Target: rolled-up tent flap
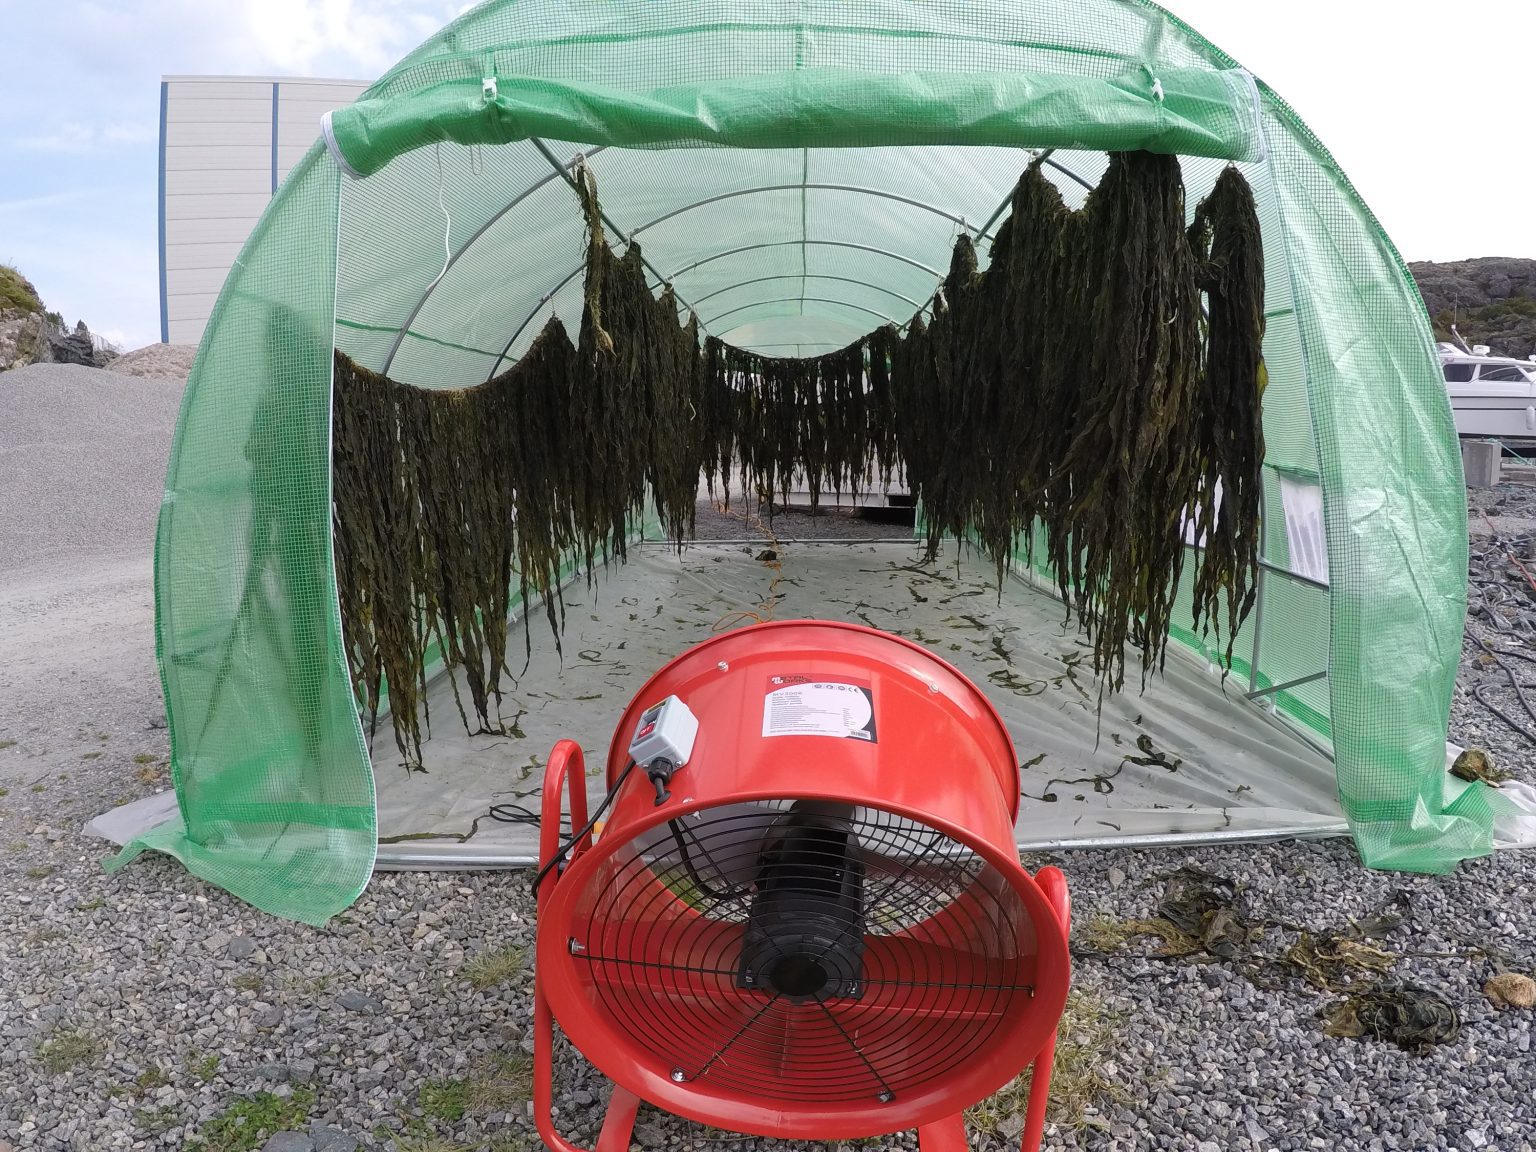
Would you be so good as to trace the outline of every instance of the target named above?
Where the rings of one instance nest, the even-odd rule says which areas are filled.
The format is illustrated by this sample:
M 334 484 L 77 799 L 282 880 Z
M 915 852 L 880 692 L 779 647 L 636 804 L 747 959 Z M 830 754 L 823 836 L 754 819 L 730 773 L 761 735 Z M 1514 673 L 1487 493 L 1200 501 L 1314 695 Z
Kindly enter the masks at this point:
M 495 145 L 535 138 L 634 148 L 703 145 L 758 148 L 968 145 L 1115 151 L 1135 149 L 1236 161 L 1256 160 L 1262 148 L 1251 79 L 1243 70 L 1178 69 L 1156 74 L 1141 68 L 1113 78 L 992 72 L 893 74 L 825 67 L 718 80 L 641 91 L 528 77 L 458 78 L 394 97 L 366 99 L 325 115 L 326 144 L 342 169 L 356 178 L 373 175 L 398 156 L 435 143 Z

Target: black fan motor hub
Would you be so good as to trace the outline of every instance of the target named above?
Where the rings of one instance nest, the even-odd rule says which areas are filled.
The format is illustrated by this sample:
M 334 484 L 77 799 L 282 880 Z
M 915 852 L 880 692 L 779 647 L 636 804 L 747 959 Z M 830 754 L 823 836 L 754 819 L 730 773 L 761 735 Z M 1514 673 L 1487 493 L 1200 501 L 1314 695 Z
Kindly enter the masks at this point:
M 755 890 L 749 911 L 737 981 L 738 986 L 778 994 L 795 1003 L 839 998 L 854 999 L 861 995 L 864 940 L 864 866 L 848 819 L 811 810 L 792 810 L 766 839 L 759 856 Z

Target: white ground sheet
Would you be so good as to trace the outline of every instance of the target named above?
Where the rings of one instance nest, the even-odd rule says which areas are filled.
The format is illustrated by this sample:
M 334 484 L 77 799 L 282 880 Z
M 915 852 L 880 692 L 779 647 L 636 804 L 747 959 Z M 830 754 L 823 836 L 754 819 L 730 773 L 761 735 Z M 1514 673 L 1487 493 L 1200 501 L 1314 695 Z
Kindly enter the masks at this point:
M 1246 839 L 1344 832 L 1331 762 L 1243 697 L 1247 683 L 1227 682 L 1171 649 L 1166 672 L 1138 691 L 1137 670 L 1129 672 L 1127 692 L 1105 698 L 1101 718 L 1086 645 L 1055 598 L 1010 578 L 999 596 L 992 570 L 983 560 L 953 556 L 926 567 L 913 543 L 783 544 L 775 619 L 820 618 L 864 623 L 918 641 L 958 667 L 985 691 L 1004 717 L 1018 751 L 1024 795 L 1017 832 L 1021 847 Z M 536 829 L 485 817 L 491 804 L 517 803 L 538 811 L 542 767 L 558 738 L 574 738 L 586 752 L 591 798 L 601 797 L 607 745 L 625 705 L 652 673 L 688 646 L 707 639 L 729 614 L 760 607 L 774 573 L 757 559 L 764 543 L 634 547 L 627 563 L 567 586 L 563 659 L 557 655 L 542 611 L 531 618 L 533 658 L 525 671 L 522 624 L 513 626 L 508 658 L 517 679 L 507 684 L 500 713 L 505 735 L 466 735 L 445 675 L 428 687 L 432 734 L 423 744 L 424 773 L 408 773 L 401 764 L 388 720 L 382 716 L 371 742 L 377 777 L 382 867 L 474 867 L 530 862 L 536 854 Z

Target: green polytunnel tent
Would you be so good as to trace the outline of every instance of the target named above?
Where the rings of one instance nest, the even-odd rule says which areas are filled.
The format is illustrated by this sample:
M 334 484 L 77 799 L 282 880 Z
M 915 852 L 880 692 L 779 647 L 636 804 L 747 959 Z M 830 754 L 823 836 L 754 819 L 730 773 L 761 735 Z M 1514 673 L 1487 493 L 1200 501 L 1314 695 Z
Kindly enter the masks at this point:
M 268 911 L 317 923 L 354 900 L 375 868 L 383 787 L 403 773 L 370 755 L 344 658 L 331 546 L 330 429 L 333 347 L 392 379 L 426 388 L 472 387 L 508 368 L 553 314 L 573 325 L 581 317 L 584 222 L 567 177 L 583 162 L 596 175 L 611 239 L 640 242 L 656 289 L 665 279 L 710 336 L 772 356 L 816 356 L 928 307 L 962 232 L 984 253 L 1023 168 L 1039 156 L 1071 206 L 1105 173 L 1108 151 L 1141 149 L 1181 156 L 1190 206 L 1234 163 L 1257 193 L 1266 262 L 1265 520 L 1260 591 L 1227 678 L 1209 674 L 1217 645 L 1175 627 L 1194 684 L 1159 741 L 1185 734 L 1184 756 L 1251 721 L 1260 735 L 1209 768 L 1228 799 L 1187 803 L 1187 822 L 1157 820 L 1182 805 L 1148 802 L 1086 834 L 1071 821 L 1035 842 L 1145 842 L 1350 829 L 1368 865 L 1438 872 L 1493 849 L 1494 793 L 1446 781 L 1446 731 L 1465 605 L 1466 525 L 1457 442 L 1423 307 L 1399 255 L 1330 155 L 1281 98 L 1174 16 L 1146 0 L 489 0 L 441 31 L 325 124 L 239 256 L 205 333 L 176 433 L 156 549 L 157 635 L 173 748 L 178 815 L 137 838 L 118 860 L 155 848 Z M 1289 766 L 1313 776 L 1315 801 L 1262 798 Z M 626 700 L 591 702 L 593 757 Z M 663 559 L 648 559 L 635 578 L 666 582 Z M 1220 775 L 1253 754 L 1248 785 Z M 425 776 L 428 789 L 449 787 L 451 767 Z M 813 588 L 798 614 L 817 614 Z

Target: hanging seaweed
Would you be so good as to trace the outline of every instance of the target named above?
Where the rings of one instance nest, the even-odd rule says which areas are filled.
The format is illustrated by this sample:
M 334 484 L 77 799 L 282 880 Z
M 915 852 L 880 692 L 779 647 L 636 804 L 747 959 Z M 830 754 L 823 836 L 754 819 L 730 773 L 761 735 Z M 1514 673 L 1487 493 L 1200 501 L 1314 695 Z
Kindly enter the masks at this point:
M 700 367 L 700 414 L 697 426 L 706 482 L 711 496 L 715 498 L 719 484 L 719 498 L 729 507 L 730 483 L 737 452 L 738 429 L 743 418 L 740 411 L 741 391 L 731 372 L 731 349 L 715 337 L 706 337 Z
M 1144 153 L 1112 154 L 1108 171 L 1083 208 L 1083 229 L 1073 256 L 1085 290 L 1077 421 L 1066 459 L 1072 491 L 1067 513 L 1077 615 L 1094 643 L 1095 669 L 1112 689 L 1122 686 L 1125 645 L 1132 641 L 1141 651 L 1144 672 L 1162 659 L 1184 553 L 1183 510 L 1192 504 L 1199 464 L 1195 430 L 1199 359 L 1199 315 L 1194 258 L 1187 244 L 1182 176 L 1175 158 Z
M 1267 381 L 1261 347 L 1265 324 L 1265 288 L 1260 225 L 1252 190 L 1235 168 L 1226 169 L 1195 213 L 1189 240 L 1196 257 L 1198 282 L 1207 299 L 1205 353 L 1198 410 L 1198 430 L 1204 468 L 1190 516 L 1201 548 L 1194 585 L 1194 622 L 1198 630 L 1204 621 L 1225 627 L 1227 667 L 1231 662 L 1234 640 L 1256 597 L 1263 487 L 1262 395 Z M 1226 619 L 1219 618 L 1224 601 Z
M 583 318 L 576 344 L 554 317 L 510 370 L 473 389 L 433 390 L 398 384 L 336 354 L 334 471 L 337 578 L 349 662 L 361 706 L 376 718 L 387 682 L 397 743 L 408 767 L 421 767 L 419 711 L 425 700 L 425 655 L 434 646 L 441 652 L 461 718 L 470 731 L 497 731 L 513 588 L 525 605 L 540 596 L 558 649 L 563 621 L 560 574 L 572 554 L 584 559 L 590 577 L 598 559 L 623 558 L 649 490 L 668 535 L 679 541 L 692 531 L 699 472 L 730 454 L 729 407 L 718 416 L 709 442 L 697 434 L 695 418 L 708 401 L 696 320 L 681 326 L 670 288 L 657 299 L 649 291 L 638 245 L 617 258 L 607 246 L 593 178 L 583 169 L 577 181 L 588 237 Z
M 818 507 L 823 491 L 860 496 L 878 476 L 886 484 L 899 463 L 890 367 L 895 329 L 884 329 L 833 353 L 813 358 L 771 358 L 728 346 L 711 337 L 705 342 L 706 462 L 712 476 L 730 474 L 732 450 L 746 487 L 764 501 L 785 500 L 797 479 L 806 485 L 813 508 Z
M 1252 605 L 1262 476 L 1262 248 L 1251 192 L 1236 170 L 1228 170 L 1187 229 L 1182 176 L 1175 158 L 1144 153 L 1112 154 L 1106 174 L 1080 211 L 1069 211 L 1037 161 L 1020 178 L 1009 219 L 994 237 L 989 268 L 981 272 L 970 236 L 961 236 L 927 322 L 919 314 L 891 351 L 889 380 L 897 436 L 910 487 L 923 506 L 930 558 L 945 538 L 972 539 L 996 562 L 999 580 L 1020 546 L 1032 557 L 1036 523 L 1064 600 L 1094 643 L 1094 668 L 1110 691 L 1123 686 L 1126 648 L 1139 650 L 1144 675 L 1163 661 L 1191 525 L 1205 538 L 1196 575 L 1195 627 L 1213 623 L 1222 604 L 1228 645 Z M 1201 290 L 1211 301 L 1209 322 L 1202 321 Z
M 335 355 L 335 396 L 333 422 L 334 538 L 338 591 L 346 648 L 356 688 L 371 725 L 376 721 L 385 681 L 390 691 L 396 743 L 405 763 L 419 765 L 421 741 L 418 704 L 425 697 L 424 640 L 415 585 L 420 575 L 422 533 L 414 470 L 409 468 L 401 438 L 400 391 L 391 381 L 362 369 L 341 353 Z
M 727 500 L 736 471 L 746 492 L 773 503 L 804 482 L 814 508 L 825 493 L 857 495 L 901 471 L 924 509 L 929 556 L 949 537 L 974 541 L 996 564 L 999 582 L 1016 554 L 1040 548 L 1069 608 L 1093 643 L 1094 667 L 1106 691 L 1122 688 L 1127 649 L 1139 651 L 1144 677 L 1163 660 L 1189 540 L 1201 543 L 1193 563 L 1193 625 L 1234 637 L 1254 603 L 1262 494 L 1263 257 L 1253 194 L 1236 169 L 1227 170 L 1187 223 L 1182 173 L 1174 157 L 1116 153 L 1081 210 L 1069 210 L 1039 160 L 1023 172 L 984 269 L 971 235 L 959 238 L 930 312 L 818 358 L 771 358 L 701 337 L 695 316 L 682 323 L 671 286 L 653 296 L 639 246 L 610 250 L 592 172 L 579 168 L 573 180 L 587 231 L 583 311 L 575 342 L 553 317 L 515 366 L 482 386 L 429 391 L 395 383 L 336 354 L 334 547 L 346 649 L 361 707 L 376 717 L 387 683 L 397 743 L 408 765 L 420 766 L 426 651 L 441 650 L 466 727 L 496 731 L 514 590 L 524 605 L 540 596 L 557 648 L 564 617 L 559 585 L 567 563 L 622 560 L 649 497 L 668 537 L 679 543 L 693 532 L 699 477 Z
M 520 601 L 530 607 L 535 596 L 540 597 L 558 651 L 564 622 L 560 583 L 561 568 L 575 543 L 570 496 L 582 462 L 575 456 L 569 417 L 576 351 L 559 319 L 552 317 L 516 366 L 505 375 L 504 406 L 497 415 L 498 441 L 512 490 L 513 515 L 507 525 L 514 550 Z M 525 658 L 531 659 L 532 632 L 524 628 Z

